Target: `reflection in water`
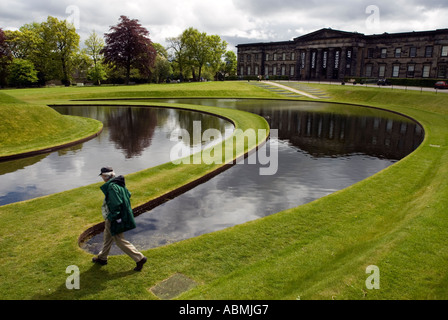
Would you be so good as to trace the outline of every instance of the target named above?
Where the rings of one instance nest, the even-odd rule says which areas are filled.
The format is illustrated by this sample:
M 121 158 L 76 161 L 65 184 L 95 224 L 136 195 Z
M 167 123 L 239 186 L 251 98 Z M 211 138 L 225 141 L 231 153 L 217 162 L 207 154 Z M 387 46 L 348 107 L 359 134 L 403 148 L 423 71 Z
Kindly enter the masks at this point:
M 221 100 L 205 100 L 172 100 L 171 102 L 216 105 L 241 109 L 259 114 L 266 118 L 272 129 L 279 129 L 278 147 L 279 171 L 273 176 L 260 176 L 259 171 L 260 165 L 250 165 L 248 160 L 244 161 L 205 183 L 152 210 L 136 218 L 138 228 L 126 233 L 126 238 L 142 250 L 159 246 L 219 230 L 265 216 L 306 203 L 347 187 L 384 169 L 413 151 L 423 140 L 423 131 L 420 126 L 406 118 L 387 112 L 365 108 L 345 106 L 331 106 L 327 104 L 311 104 L 292 102 Z M 102 247 L 102 234 L 94 237 L 84 244 L 84 249 L 97 254 Z M 111 254 L 123 254 L 115 246 Z M 270 148 L 268 144 L 262 148 Z
M 124 152 L 126 159 L 129 159 L 141 155 L 144 150 L 150 146 L 155 129 L 158 123 L 159 113 L 163 119 L 162 123 L 166 122 L 166 118 L 163 113 L 152 109 L 142 109 L 132 110 L 132 108 L 122 108 L 113 110 L 108 115 L 108 124 L 111 129 L 110 136 L 110 140 L 114 142 L 116 146 L 116 148 Z
M 288 141 L 294 146 L 316 157 L 338 157 L 356 153 L 360 153 L 376 157 L 397 160 L 401 159 L 413 151 L 423 141 L 424 135 L 421 126 L 412 121 L 397 120 L 374 116 L 350 116 L 338 114 L 286 110 L 271 110 L 260 112 L 267 120 L 272 128 L 279 128 L 279 139 Z
M 224 134 L 227 129 L 232 129 L 233 125 L 228 122 L 213 116 L 188 111 L 162 108 L 96 107 L 76 106 L 78 107 L 62 107 L 56 108 L 59 113 L 94 118 L 104 123 L 104 130 L 98 137 L 85 143 L 44 155 L 6 162 L 0 162 L 0 205 L 26 200 L 98 182 L 98 169 L 105 165 L 113 166 L 121 174 L 127 174 L 165 163 L 170 161 L 170 149 L 179 142 L 170 140 L 170 133 L 177 129 L 189 129 L 185 124 L 191 125 L 195 121 L 200 121 L 203 131 L 212 128 L 218 129 Z M 200 140 L 198 145 L 189 145 L 191 149 L 201 147 Z

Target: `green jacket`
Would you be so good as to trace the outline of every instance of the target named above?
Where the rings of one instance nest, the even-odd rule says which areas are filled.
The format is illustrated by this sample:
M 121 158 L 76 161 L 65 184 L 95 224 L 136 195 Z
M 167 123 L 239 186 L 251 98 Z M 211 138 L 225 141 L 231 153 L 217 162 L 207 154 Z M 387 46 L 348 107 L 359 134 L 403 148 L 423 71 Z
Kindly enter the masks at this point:
M 105 196 L 105 199 L 109 212 L 106 218 L 111 221 L 111 232 L 112 236 L 134 229 L 136 225 L 130 201 L 131 194 L 125 184 L 125 179 L 123 176 L 119 176 L 110 180 L 100 187 Z

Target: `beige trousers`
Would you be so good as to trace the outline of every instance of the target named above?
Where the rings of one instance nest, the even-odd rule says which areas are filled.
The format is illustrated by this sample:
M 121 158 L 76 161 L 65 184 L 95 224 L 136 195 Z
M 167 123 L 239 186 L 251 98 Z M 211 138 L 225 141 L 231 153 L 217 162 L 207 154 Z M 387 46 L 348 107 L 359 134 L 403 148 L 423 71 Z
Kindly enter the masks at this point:
M 111 222 L 110 220 L 106 220 L 105 223 L 104 238 L 103 243 L 103 247 L 102 251 L 98 254 L 98 258 L 102 260 L 107 260 L 112 245 L 114 241 L 120 249 L 126 254 L 132 258 L 136 262 L 141 261 L 145 256 L 137 250 L 130 242 L 124 239 L 123 233 L 113 236 L 112 235 L 110 230 Z

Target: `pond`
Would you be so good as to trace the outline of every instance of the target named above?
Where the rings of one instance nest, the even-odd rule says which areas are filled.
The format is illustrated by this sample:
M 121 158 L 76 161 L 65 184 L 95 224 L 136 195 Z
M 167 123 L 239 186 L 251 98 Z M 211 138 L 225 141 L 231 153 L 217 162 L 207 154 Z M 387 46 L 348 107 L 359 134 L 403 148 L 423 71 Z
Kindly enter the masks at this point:
M 47 154 L 12 161 L 0 162 L 0 205 L 27 200 L 102 181 L 98 177 L 100 167 L 108 165 L 113 166 L 115 170 L 121 174 L 127 174 L 165 163 L 170 161 L 170 149 L 179 142 L 170 141 L 171 132 L 177 129 L 183 129 L 190 130 L 194 121 L 200 121 L 203 132 L 210 128 L 219 129 L 225 137 L 226 132 L 234 128 L 232 124 L 225 120 L 216 117 L 195 112 L 164 108 L 120 107 L 86 107 L 63 107 L 55 109 L 61 113 L 93 118 L 101 121 L 104 125 L 104 131 L 97 137 L 87 142 L 72 147 Z M 189 148 L 195 150 L 205 147 L 201 141 L 190 141 Z
M 423 129 L 412 120 L 396 114 L 376 109 L 334 104 L 284 101 L 221 99 L 194 99 L 168 100 L 164 99 L 160 102 L 200 104 L 239 109 L 256 113 L 266 118 L 272 129 L 278 129 L 278 136 L 263 147 L 260 152 L 272 151 L 274 145 L 278 152 L 278 169 L 274 175 L 260 175 L 260 165 L 252 163 L 246 159 L 217 176 L 187 192 L 143 214 L 136 218 L 137 228 L 126 233 L 126 238 L 132 242 L 138 249 L 143 250 L 160 246 L 219 230 L 273 214 L 320 198 L 358 182 L 386 168 L 409 154 L 418 147 L 423 140 L 424 134 Z M 82 248 L 97 255 L 102 245 L 102 234 L 98 234 L 84 243 Z M 110 254 L 123 254 L 115 246 Z

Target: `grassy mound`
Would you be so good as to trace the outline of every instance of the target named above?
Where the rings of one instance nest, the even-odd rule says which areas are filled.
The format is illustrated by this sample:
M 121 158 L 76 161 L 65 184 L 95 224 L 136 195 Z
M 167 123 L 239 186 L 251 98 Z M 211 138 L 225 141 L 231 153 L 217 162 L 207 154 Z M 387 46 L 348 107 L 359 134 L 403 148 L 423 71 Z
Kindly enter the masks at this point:
M 37 105 L 25 104 L 3 93 L 0 93 L 0 135 L 0 157 L 45 149 L 61 145 L 85 138 L 95 134 L 102 128 L 102 124 L 96 120 L 77 117 L 63 116 L 47 106 Z

